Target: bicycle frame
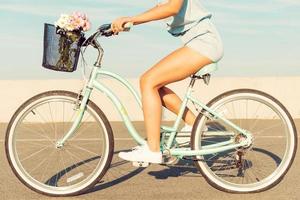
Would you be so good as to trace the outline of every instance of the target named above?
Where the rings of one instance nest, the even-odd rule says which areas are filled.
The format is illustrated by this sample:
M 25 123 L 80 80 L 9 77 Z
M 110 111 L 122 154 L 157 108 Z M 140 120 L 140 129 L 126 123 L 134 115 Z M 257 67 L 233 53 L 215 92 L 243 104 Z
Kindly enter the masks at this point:
M 240 147 L 251 144 L 252 137 L 250 133 L 247 132 L 231 122 L 224 118 L 218 113 L 208 107 L 203 103 L 198 100 L 191 95 L 192 91 L 192 87 L 191 84 L 188 88 L 183 100 L 181 107 L 174 124 L 172 127 L 165 126 L 161 126 L 162 132 L 170 134 L 165 147 L 163 147 L 162 151 L 167 150 L 169 151 L 171 155 L 180 157 L 187 156 L 197 156 L 211 154 L 220 152 Z M 192 150 L 189 148 L 171 148 L 174 140 L 182 118 L 185 109 L 187 105 L 188 101 L 191 101 L 199 106 L 209 113 L 216 119 L 220 119 L 229 126 L 236 130 L 248 138 L 240 143 L 236 143 L 233 139 L 223 142 L 220 142 L 216 144 L 203 146 L 201 150 Z M 119 112 L 131 136 L 137 143 L 141 145 L 147 143 L 139 134 L 136 130 L 128 114 L 126 109 L 118 97 L 107 87 L 98 81 L 97 80 L 98 76 L 105 75 L 113 78 L 123 84 L 132 94 L 135 98 L 142 110 L 141 98 L 137 92 L 127 80 L 123 78 L 119 75 L 102 69 L 98 67 L 94 66 L 89 79 L 87 83 L 82 92 L 83 97 L 81 101 L 80 106 L 77 112 L 77 116 L 71 128 L 68 132 L 57 144 L 58 147 L 63 145 L 66 141 L 68 139 L 75 133 L 77 128 L 79 127 L 85 111 L 88 100 L 94 88 L 103 93 L 111 100 Z M 225 132 L 221 135 L 226 136 L 234 136 L 234 133 Z

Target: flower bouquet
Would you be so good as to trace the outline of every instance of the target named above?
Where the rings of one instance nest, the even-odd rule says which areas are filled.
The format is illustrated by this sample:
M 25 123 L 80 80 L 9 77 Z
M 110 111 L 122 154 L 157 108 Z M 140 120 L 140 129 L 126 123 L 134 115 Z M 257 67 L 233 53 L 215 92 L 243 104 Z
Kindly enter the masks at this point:
M 44 51 L 43 66 L 53 70 L 71 72 L 76 70 L 77 65 L 80 52 L 81 45 L 84 40 L 84 32 L 90 29 L 91 25 L 86 15 L 79 12 L 74 12 L 72 15 L 62 14 L 60 18 L 55 22 L 54 26 L 50 24 L 45 24 L 44 41 Z

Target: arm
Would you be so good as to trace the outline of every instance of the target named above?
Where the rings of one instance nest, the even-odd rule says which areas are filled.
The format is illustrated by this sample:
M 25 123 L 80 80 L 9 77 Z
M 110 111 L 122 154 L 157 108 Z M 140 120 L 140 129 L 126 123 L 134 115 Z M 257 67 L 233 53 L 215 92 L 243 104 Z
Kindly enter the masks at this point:
M 132 21 L 131 22 L 135 24 L 140 24 L 156 20 L 164 19 L 165 18 L 176 15 L 180 10 L 182 6 L 184 0 L 169 0 L 167 3 L 161 4 L 139 15 L 132 17 L 131 18 Z
M 119 32 L 124 30 L 123 25 L 128 22 L 131 22 L 135 25 L 166 18 L 172 16 L 176 15 L 180 10 L 184 1 L 185 0 L 170 0 L 166 3 L 160 4 L 152 8 L 141 14 L 131 17 L 125 17 L 119 18 L 113 21 L 112 25 L 112 29 L 115 34 Z

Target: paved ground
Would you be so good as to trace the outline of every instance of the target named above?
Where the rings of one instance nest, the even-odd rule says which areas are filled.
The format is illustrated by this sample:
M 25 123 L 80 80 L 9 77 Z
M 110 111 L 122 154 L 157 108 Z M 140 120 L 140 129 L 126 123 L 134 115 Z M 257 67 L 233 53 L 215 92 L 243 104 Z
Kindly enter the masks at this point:
M 270 190 L 261 193 L 240 195 L 230 194 L 219 191 L 210 186 L 192 164 L 187 162 L 182 162 L 175 166 L 170 166 L 152 165 L 146 169 L 142 168 L 133 168 L 130 163 L 120 161 L 115 154 L 112 164 L 112 167 L 104 177 L 105 182 L 96 186 L 90 193 L 70 198 L 59 198 L 62 199 L 150 199 L 206 199 L 212 200 L 217 199 L 227 200 L 232 199 L 242 199 L 279 200 L 287 199 L 290 200 L 300 200 L 300 184 L 299 180 L 300 176 L 299 170 L 300 166 L 299 149 L 295 161 L 289 172 L 280 184 Z M 4 135 L 6 124 L 0 124 L 0 199 L 57 199 L 47 197 L 33 192 L 18 181 L 9 168 L 5 155 L 4 148 Z M 115 151 L 117 152 L 122 149 L 128 149 L 134 145 L 133 141 L 124 139 L 122 140 L 117 140 L 115 144 Z M 112 123 L 115 136 L 119 138 L 125 137 L 126 130 L 122 123 Z M 136 122 L 137 130 L 143 132 L 143 123 Z M 296 120 L 296 124 L 300 131 L 300 120 Z

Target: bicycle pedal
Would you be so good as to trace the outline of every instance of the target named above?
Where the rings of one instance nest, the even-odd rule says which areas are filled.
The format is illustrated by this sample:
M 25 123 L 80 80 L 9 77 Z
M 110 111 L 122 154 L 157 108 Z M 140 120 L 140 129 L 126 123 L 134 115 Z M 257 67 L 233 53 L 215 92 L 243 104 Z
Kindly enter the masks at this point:
M 132 165 L 135 167 L 148 167 L 149 165 L 149 163 L 147 162 L 132 162 Z
M 167 156 L 169 157 L 164 156 L 162 165 L 169 165 L 173 164 L 174 165 L 178 163 L 180 159 L 174 156 Z

